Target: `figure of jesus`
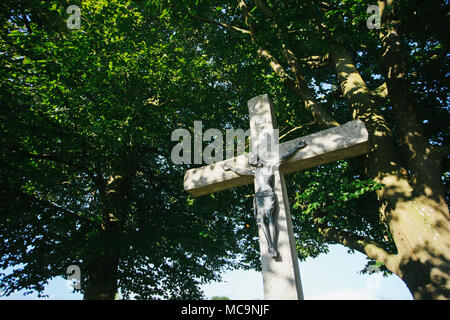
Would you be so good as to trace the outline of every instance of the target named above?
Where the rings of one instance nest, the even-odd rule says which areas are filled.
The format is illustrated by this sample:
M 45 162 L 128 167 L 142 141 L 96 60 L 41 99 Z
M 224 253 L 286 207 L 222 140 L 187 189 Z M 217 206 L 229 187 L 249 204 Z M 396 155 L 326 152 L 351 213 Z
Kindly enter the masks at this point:
M 295 146 L 275 161 L 266 161 L 262 159 L 255 153 L 249 153 L 248 162 L 252 169 L 250 170 L 232 167 L 226 164 L 223 166 L 223 170 L 228 171 L 230 170 L 240 175 L 253 175 L 257 183 L 258 188 L 255 193 L 254 202 L 254 212 L 257 224 L 262 229 L 268 244 L 268 252 L 275 259 L 278 255 L 276 243 L 276 222 L 274 217 L 275 207 L 277 204 L 277 199 L 273 186 L 274 174 L 274 169 L 300 149 L 306 146 L 306 143 L 301 139 Z

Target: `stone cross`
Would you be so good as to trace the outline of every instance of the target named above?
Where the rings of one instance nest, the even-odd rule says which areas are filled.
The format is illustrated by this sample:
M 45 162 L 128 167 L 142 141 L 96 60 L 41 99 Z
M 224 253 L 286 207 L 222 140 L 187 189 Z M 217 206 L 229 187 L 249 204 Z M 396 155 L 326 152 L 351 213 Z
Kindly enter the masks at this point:
M 274 214 L 277 233 L 276 240 L 278 255 L 275 259 L 270 255 L 261 226 L 258 227 L 265 299 L 270 300 L 303 300 L 303 295 L 291 217 L 285 183 L 284 174 L 290 173 L 367 153 L 369 149 L 368 133 L 363 123 L 359 120 L 354 120 L 343 125 L 315 133 L 283 143 L 278 145 L 280 154 L 293 149 L 302 139 L 307 146 L 299 150 L 283 163 L 279 168 L 275 167 L 273 172 L 274 178 L 273 187 L 277 200 Z M 230 159 L 187 171 L 184 178 L 184 189 L 193 196 L 200 196 L 255 182 L 255 190 L 259 189 L 256 181 L 254 181 L 253 176 L 237 174 L 231 171 L 224 171 L 222 166 L 233 163 L 245 170 L 251 170 L 248 160 L 248 155 L 244 154 Z M 276 121 L 271 103 L 268 96 L 264 94 L 251 99 L 248 103 L 250 118 L 250 126 L 252 150 L 256 150 L 263 139 L 274 137 L 273 132 L 276 127 Z

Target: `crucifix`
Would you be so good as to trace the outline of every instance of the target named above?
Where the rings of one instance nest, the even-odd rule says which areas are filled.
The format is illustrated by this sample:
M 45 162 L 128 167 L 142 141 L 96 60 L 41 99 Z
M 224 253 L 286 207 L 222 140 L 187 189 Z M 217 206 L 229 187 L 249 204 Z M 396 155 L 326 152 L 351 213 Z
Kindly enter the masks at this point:
M 184 179 L 184 189 L 194 196 L 200 196 L 252 183 L 255 187 L 254 209 L 258 228 L 265 300 L 302 300 L 303 296 L 295 242 L 284 175 L 293 172 L 364 154 L 369 151 L 368 131 L 360 120 L 351 121 L 343 125 L 278 144 L 278 135 L 274 134 L 277 127 L 271 102 L 267 94 L 256 97 L 248 101 L 250 119 L 251 145 L 251 154 L 246 154 L 198 168 L 187 170 Z

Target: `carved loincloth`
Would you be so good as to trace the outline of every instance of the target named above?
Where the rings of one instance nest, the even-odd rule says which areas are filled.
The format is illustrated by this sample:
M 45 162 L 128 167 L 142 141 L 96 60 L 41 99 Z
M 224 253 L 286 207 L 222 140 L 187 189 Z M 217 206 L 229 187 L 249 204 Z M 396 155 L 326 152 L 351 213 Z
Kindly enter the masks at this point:
M 256 192 L 255 195 L 254 199 L 255 213 L 257 224 L 261 224 L 261 219 L 263 219 L 272 213 L 276 203 L 276 195 L 274 191 L 270 190 L 268 190 L 264 191 Z

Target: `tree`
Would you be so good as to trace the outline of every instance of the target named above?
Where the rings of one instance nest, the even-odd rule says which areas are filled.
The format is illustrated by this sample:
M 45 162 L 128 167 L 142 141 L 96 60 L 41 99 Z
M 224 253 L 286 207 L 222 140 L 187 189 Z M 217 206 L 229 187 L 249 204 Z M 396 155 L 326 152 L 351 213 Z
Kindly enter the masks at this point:
M 235 65 L 237 72 L 252 70 L 254 79 L 271 88 L 268 92 L 276 98 L 277 115 L 281 123 L 287 123 L 289 131 L 299 134 L 337 125 L 352 119 L 361 119 L 369 130 L 371 150 L 367 156 L 303 173 L 294 178 L 291 187 L 297 192 L 294 215 L 300 256 L 313 255 L 325 250 L 328 243 L 338 243 L 366 254 L 370 259 L 369 264 L 378 264 L 402 278 L 416 299 L 448 299 L 450 295 L 450 230 L 448 204 L 448 131 L 449 116 L 447 91 L 448 87 L 448 4 L 444 0 L 430 3 L 402 0 L 377 1 L 381 20 L 380 29 L 368 29 L 367 22 L 373 12 L 367 13 L 368 6 L 374 4 L 366 1 L 239 1 L 194 1 L 172 2 L 167 8 L 177 20 L 191 20 L 191 25 L 204 35 L 202 47 L 213 60 Z M 261 94 L 254 91 L 256 84 L 239 81 L 240 91 L 249 94 Z
M 251 237 L 240 221 L 245 220 L 246 209 L 219 215 L 216 208 L 226 208 L 227 197 L 207 199 L 194 202 L 182 189 L 182 178 L 186 165 L 174 165 L 170 159 L 171 133 L 175 128 L 191 126 L 193 119 L 204 119 L 205 125 L 218 127 L 217 122 L 208 111 L 210 105 L 224 106 L 223 101 L 231 101 L 234 97 L 213 84 L 221 81 L 221 74 L 210 69 L 205 57 L 199 53 L 191 37 L 184 37 L 168 24 L 157 6 L 129 1 L 84 1 L 80 4 L 81 29 L 68 29 L 66 25 L 68 2 L 53 1 L 1 2 L 1 61 L 0 162 L 0 198 L 2 202 L 0 220 L 0 269 L 13 268 L 12 272 L 1 275 L 0 290 L 7 295 L 16 290 L 24 289 L 41 293 L 50 278 L 65 275 L 68 265 L 79 265 L 81 274 L 81 291 L 86 299 L 114 299 L 118 289 L 123 298 L 149 299 L 158 298 L 200 298 L 199 284 L 220 278 L 219 273 L 225 267 L 250 267 L 254 262 L 237 257 Z M 215 116 L 227 113 L 225 108 Z
M 6 295 L 21 288 L 41 292 L 48 279 L 64 274 L 68 265 L 80 265 L 85 299 L 113 299 L 118 289 L 124 298 L 199 298 L 198 284 L 217 279 L 224 268 L 260 268 L 249 186 L 192 200 L 181 188 L 183 174 L 189 165 L 174 165 L 170 159 L 170 132 L 181 127 L 191 129 L 194 120 L 202 120 L 204 128 L 248 128 L 247 99 L 266 92 L 273 98 L 282 138 L 299 136 L 361 118 L 370 132 L 371 152 L 365 156 L 298 173 L 288 178 L 296 237 L 299 257 L 317 256 L 331 243 L 339 243 L 368 255 L 368 266 L 375 265 L 402 278 L 416 299 L 449 298 L 449 271 L 448 154 L 448 58 L 447 3 L 437 1 L 425 4 L 417 0 L 377 1 L 381 16 L 381 29 L 367 29 L 367 7 L 373 3 L 362 1 L 198 1 L 86 1 L 81 2 L 81 29 L 68 30 L 66 9 L 70 4 L 54 1 L 1 2 L 1 54 L 0 169 L 1 175 L 0 268 L 15 267 L 12 273 L 1 276 L 1 289 Z

